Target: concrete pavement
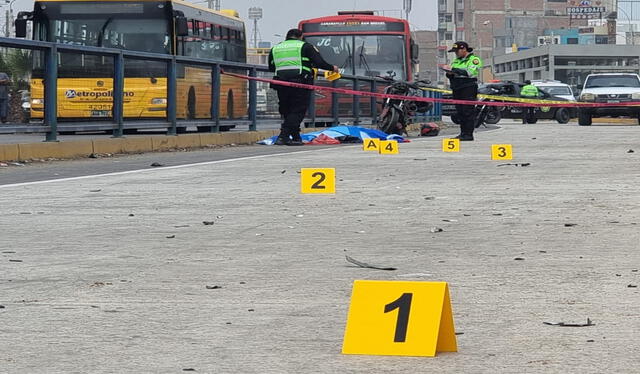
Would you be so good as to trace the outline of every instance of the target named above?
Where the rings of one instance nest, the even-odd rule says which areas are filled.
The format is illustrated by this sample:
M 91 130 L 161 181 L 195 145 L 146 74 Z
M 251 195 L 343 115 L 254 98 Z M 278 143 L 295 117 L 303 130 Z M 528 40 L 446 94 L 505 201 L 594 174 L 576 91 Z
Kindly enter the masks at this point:
M 533 126 L 514 125 L 479 134 L 475 143 L 464 143 L 461 154 L 442 154 L 439 139 L 425 139 L 402 145 L 400 156 L 383 156 L 362 152 L 359 146 L 304 150 L 295 154 L 259 156 L 77 179 L 0 186 L 0 226 L 3 232 L 0 265 L 0 313 L 0 371 L 11 373 L 177 373 L 189 368 L 201 373 L 348 373 L 352 372 L 523 373 L 632 373 L 640 371 L 640 291 L 628 285 L 639 285 L 640 145 L 637 128 L 541 124 Z M 340 352 L 352 282 L 357 279 L 447 281 L 450 285 L 459 352 L 428 358 L 343 356 Z M 335 167 L 339 177 L 336 196 L 301 196 L 297 171 L 303 167 Z M 490 145 L 497 143 L 513 143 L 517 163 L 532 163 L 529 167 L 501 166 L 490 158 Z M 345 252 L 358 260 L 399 268 L 393 273 L 351 267 L 343 260 Z M 597 325 L 581 328 L 544 326 L 542 322 L 585 322 L 588 316 Z M 445 231 L 431 233 L 436 225 Z

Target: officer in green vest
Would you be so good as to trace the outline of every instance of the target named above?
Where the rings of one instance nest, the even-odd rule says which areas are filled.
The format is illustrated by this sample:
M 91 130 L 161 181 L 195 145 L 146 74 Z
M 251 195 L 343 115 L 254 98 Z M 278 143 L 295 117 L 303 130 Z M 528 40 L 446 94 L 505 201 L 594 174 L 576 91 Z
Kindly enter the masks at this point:
M 525 80 L 525 85 L 521 88 L 520 97 L 530 99 L 538 98 L 540 91 L 536 86 L 532 85 L 530 80 Z M 522 120 L 523 124 L 527 124 L 531 120 L 535 119 L 535 107 L 522 107 L 523 113 L 523 118 Z
M 460 100 L 476 101 L 478 92 L 478 77 L 483 65 L 482 60 L 471 52 L 474 50 L 464 41 L 460 41 L 455 43 L 449 52 L 455 52 L 456 58 L 451 65 L 442 67 L 450 81 L 450 86 L 453 93 L 453 98 Z M 457 115 L 460 120 L 461 133 L 457 138 L 463 141 L 474 141 L 473 133 L 475 129 L 477 112 L 474 105 L 456 105 L 456 109 Z
M 292 29 L 287 33 L 285 41 L 273 47 L 269 57 L 269 69 L 275 73 L 274 79 L 283 81 L 307 84 L 313 84 L 314 80 L 313 68 L 339 72 L 338 67 L 331 65 L 324 60 L 317 49 L 312 45 L 303 41 L 303 33 L 297 29 Z M 281 128 L 281 132 L 275 144 L 280 145 L 303 145 L 300 134 L 300 124 L 304 119 L 310 102 L 312 90 L 276 85 L 271 86 L 278 91 L 279 111 L 284 120 Z

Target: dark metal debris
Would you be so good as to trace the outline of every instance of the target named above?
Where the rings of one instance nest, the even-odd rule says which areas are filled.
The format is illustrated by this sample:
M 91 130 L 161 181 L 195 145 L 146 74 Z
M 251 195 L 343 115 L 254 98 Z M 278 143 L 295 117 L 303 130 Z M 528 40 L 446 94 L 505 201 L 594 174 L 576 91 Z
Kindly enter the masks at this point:
M 206 226 L 214 225 L 216 223 L 213 221 L 203 221 L 203 224 Z
M 154 167 L 163 167 L 166 165 L 156 162 L 153 163 L 149 166 Z
M 631 149 L 626 152 L 628 153 L 634 153 L 636 152 L 632 149 Z
M 626 287 L 631 288 L 638 288 L 638 286 L 633 284 L 630 284 Z
M 397 268 L 391 267 L 383 267 L 371 265 L 354 259 L 347 255 L 346 254 L 346 259 L 348 262 L 358 266 L 358 267 L 378 270 L 389 271 L 393 271 L 397 270 Z
M 595 325 L 588 317 L 587 320 L 586 324 L 579 324 L 560 322 L 556 323 L 550 322 L 543 322 L 543 324 L 552 326 L 565 327 L 586 327 L 595 326 Z
M 176 235 L 169 235 L 171 236 L 166 236 L 167 239 L 171 239 L 176 238 Z
M 521 167 L 527 167 L 531 165 L 531 163 L 506 163 L 504 164 L 500 164 L 496 166 L 499 167 L 510 166 Z
M 216 286 L 206 286 L 206 289 L 211 290 L 220 289 L 223 287 L 219 286 L 215 285 Z
M 565 226 L 563 227 L 574 227 L 578 225 L 573 223 L 568 223 L 563 225 Z
M 523 261 L 526 259 L 521 257 L 517 257 L 513 260 L 519 261 Z

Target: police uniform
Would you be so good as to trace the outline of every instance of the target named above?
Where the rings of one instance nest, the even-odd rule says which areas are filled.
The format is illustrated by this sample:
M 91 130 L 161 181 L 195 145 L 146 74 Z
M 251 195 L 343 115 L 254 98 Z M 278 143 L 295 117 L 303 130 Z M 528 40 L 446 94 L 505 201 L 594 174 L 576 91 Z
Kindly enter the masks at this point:
M 450 80 L 450 86 L 453 92 L 453 98 L 460 100 L 476 101 L 478 92 L 478 77 L 483 65 L 482 60 L 472 53 L 473 48 L 469 48 L 467 43 L 463 42 L 457 42 L 449 52 L 454 52 L 463 46 L 469 52 L 465 58 L 456 58 L 451 65 L 451 72 L 447 72 L 447 76 Z M 457 115 L 460 120 L 461 133 L 459 138 L 465 140 L 473 140 L 473 133 L 475 129 L 476 111 L 474 105 L 456 105 L 456 109 Z
M 307 84 L 314 84 L 313 67 L 325 70 L 333 70 L 333 66 L 326 62 L 315 47 L 310 44 L 297 39 L 289 39 L 273 47 L 270 53 L 269 60 L 270 71 L 275 72 L 275 79 L 284 81 Z M 279 111 L 284 120 L 281 129 L 278 144 L 301 145 L 300 130 L 300 125 L 306 114 L 310 101 L 312 91 L 306 89 L 274 85 L 278 93 L 279 103 Z
M 521 88 L 520 96 L 524 98 L 538 98 L 539 94 L 539 90 L 536 86 L 532 85 L 530 81 L 527 81 L 525 86 Z M 528 119 L 535 119 L 535 107 L 522 107 L 523 111 L 523 124 L 526 124 Z

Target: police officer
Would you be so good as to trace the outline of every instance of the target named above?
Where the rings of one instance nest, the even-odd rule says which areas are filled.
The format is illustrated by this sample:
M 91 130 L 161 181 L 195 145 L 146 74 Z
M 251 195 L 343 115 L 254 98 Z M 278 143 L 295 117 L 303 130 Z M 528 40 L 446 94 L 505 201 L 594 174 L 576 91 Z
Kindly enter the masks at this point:
M 292 29 L 287 33 L 285 41 L 273 47 L 269 57 L 269 67 L 276 75 L 274 79 L 283 81 L 307 84 L 313 84 L 314 79 L 313 68 L 317 68 L 337 72 L 339 67 L 328 64 L 322 57 L 317 49 L 310 44 L 303 41 L 303 33 L 297 29 Z M 312 90 L 284 86 L 272 85 L 278 91 L 279 111 L 284 119 L 276 145 L 303 145 L 300 134 L 300 125 L 306 114 L 310 102 Z
M 453 99 L 474 101 L 477 99 L 478 89 L 478 77 L 483 64 L 481 59 L 473 54 L 473 50 L 466 42 L 460 41 L 453 45 L 449 52 L 455 52 L 456 58 L 451 65 L 442 67 L 447 71 L 447 76 L 450 80 L 450 84 L 453 94 Z M 457 115 L 460 120 L 461 133 L 457 138 L 463 141 L 474 141 L 473 133 L 475 129 L 476 111 L 474 105 L 456 105 L 456 109 Z
M 524 85 L 521 89 L 520 95 L 522 98 L 526 98 L 530 99 L 534 98 L 538 98 L 539 94 L 539 90 L 536 86 L 532 85 L 530 80 L 526 80 Z M 527 124 L 529 119 L 535 119 L 535 107 L 522 107 L 523 111 L 523 116 L 522 123 Z

